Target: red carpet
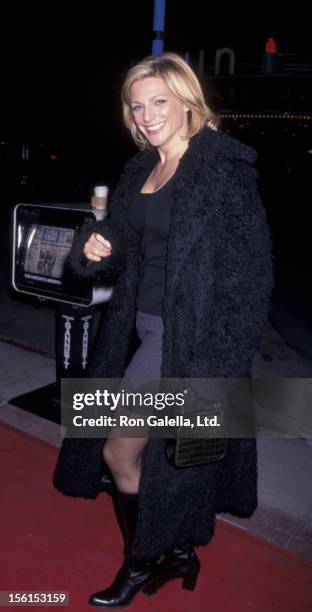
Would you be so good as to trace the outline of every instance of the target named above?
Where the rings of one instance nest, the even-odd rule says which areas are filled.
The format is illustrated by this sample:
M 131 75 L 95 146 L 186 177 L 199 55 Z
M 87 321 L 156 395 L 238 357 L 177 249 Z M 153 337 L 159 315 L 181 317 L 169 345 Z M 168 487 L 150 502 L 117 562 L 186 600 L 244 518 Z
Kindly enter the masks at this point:
M 1 455 L 0 467 L 2 483 L 1 520 L 1 557 L 0 590 L 70 591 L 70 610 L 77 612 L 91 610 L 87 603 L 89 594 L 106 586 L 114 576 L 121 560 L 122 541 L 116 522 L 110 497 L 103 493 L 96 501 L 67 498 L 53 489 L 51 481 L 58 449 L 5 425 L 0 425 Z M 133 610 L 143 611 L 188 612 L 192 608 L 198 612 L 307 612 L 312 610 L 312 564 L 218 520 L 215 536 L 208 546 L 198 550 L 202 566 L 195 593 L 191 593 L 181 589 L 179 580 L 168 585 L 154 597 L 147 599 L 140 593 L 132 605 Z M 20 606 L 14 609 L 26 609 Z

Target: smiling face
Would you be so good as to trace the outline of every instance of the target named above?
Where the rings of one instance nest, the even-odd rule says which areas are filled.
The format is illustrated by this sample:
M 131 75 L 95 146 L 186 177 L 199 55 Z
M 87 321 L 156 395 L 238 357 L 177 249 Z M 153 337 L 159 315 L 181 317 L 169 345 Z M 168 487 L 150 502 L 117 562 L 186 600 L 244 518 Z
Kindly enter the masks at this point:
M 148 77 L 134 82 L 131 87 L 131 106 L 133 119 L 138 128 L 147 138 L 151 145 L 168 149 L 177 147 L 182 143 L 181 136 L 186 136 L 188 131 L 187 108 L 170 90 L 162 77 Z

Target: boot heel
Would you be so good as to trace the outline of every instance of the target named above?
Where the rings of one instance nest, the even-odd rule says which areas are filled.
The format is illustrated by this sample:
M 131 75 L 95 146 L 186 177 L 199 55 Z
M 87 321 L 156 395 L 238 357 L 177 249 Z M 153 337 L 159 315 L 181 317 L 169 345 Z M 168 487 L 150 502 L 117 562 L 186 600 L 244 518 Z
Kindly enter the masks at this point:
M 200 567 L 198 567 L 190 573 L 185 575 L 182 580 L 182 588 L 190 591 L 194 591 L 196 587 L 197 580 L 199 572 Z
M 142 593 L 147 597 L 153 596 L 158 591 L 159 587 L 158 577 L 155 577 L 151 579 L 151 581 L 146 584 L 142 589 Z

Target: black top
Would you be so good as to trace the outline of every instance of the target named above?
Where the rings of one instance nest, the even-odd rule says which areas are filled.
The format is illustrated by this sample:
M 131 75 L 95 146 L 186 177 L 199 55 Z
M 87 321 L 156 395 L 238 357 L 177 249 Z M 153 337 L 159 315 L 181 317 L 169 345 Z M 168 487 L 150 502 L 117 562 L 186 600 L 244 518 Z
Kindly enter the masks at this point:
M 142 258 L 136 304 L 138 310 L 152 314 L 161 315 L 165 290 L 165 281 L 167 246 L 169 231 L 172 200 L 171 189 L 172 177 L 160 189 L 152 193 L 137 193 L 129 205 L 128 220 L 132 228 L 139 233 L 141 238 L 140 247 Z

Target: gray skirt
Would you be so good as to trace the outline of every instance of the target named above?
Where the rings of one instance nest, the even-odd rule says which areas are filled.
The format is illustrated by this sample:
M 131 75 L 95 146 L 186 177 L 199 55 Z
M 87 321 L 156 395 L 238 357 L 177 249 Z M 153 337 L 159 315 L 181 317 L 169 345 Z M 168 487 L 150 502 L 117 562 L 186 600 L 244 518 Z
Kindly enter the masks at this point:
M 139 339 L 141 342 L 126 369 L 120 385 L 120 389 L 130 393 L 139 392 L 142 394 L 147 393 L 156 393 L 159 388 L 161 374 L 162 352 L 163 323 L 161 316 L 147 313 L 137 310 L 136 319 L 136 328 Z M 127 405 L 127 412 L 130 412 L 147 415 L 153 412 L 150 407 L 142 406 L 130 401 Z
M 125 377 L 134 383 L 136 379 L 159 379 L 161 374 L 162 347 L 163 325 L 161 316 L 147 313 L 138 310 L 136 316 L 136 330 L 141 343 L 139 347 L 132 357 L 131 361 L 125 371 Z

